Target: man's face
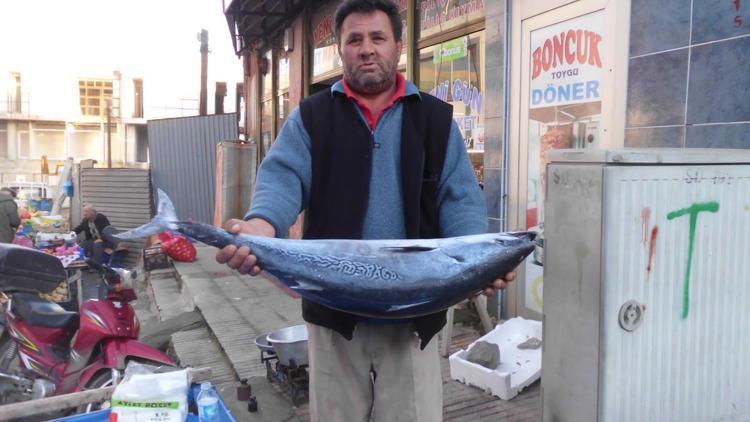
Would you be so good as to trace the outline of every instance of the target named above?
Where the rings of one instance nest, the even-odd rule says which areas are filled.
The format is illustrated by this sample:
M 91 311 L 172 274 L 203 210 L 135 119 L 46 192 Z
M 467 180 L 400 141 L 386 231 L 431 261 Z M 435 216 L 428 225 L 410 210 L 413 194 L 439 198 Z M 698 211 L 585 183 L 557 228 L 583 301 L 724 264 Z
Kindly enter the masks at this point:
M 86 208 L 83 210 L 84 218 L 90 221 L 92 221 L 94 220 L 96 216 L 96 212 L 92 209 L 90 208 Z
M 402 50 L 402 42 L 395 40 L 392 26 L 387 14 L 378 10 L 371 13 L 351 13 L 343 20 L 340 37 L 339 52 L 344 65 L 344 79 L 353 91 L 365 94 L 378 94 L 390 89 L 393 85 L 396 77 L 398 61 Z

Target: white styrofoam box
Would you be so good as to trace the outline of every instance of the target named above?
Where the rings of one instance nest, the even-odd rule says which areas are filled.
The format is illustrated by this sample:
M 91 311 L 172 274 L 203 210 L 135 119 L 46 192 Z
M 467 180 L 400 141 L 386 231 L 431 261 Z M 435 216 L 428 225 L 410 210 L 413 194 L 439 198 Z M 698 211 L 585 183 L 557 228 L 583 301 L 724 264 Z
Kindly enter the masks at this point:
M 519 349 L 517 346 L 532 337 L 542 340 L 542 322 L 516 317 L 497 326 L 490 332 L 477 340 L 497 344 L 500 349 L 500 363 L 496 369 L 492 370 L 471 362 L 466 359 L 470 350 L 477 342 L 471 343 L 466 350 L 460 350 L 449 357 L 450 371 L 451 378 L 469 385 L 481 388 L 493 395 L 508 401 L 541 376 L 542 356 L 542 347 L 535 349 Z

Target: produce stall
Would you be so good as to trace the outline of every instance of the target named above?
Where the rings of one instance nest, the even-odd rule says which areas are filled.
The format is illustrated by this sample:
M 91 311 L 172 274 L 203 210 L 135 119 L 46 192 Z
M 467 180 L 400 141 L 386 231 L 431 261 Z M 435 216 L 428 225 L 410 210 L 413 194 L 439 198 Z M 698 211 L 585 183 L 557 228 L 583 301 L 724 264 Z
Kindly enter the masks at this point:
M 33 207 L 27 208 L 19 208 L 19 215 L 21 219 L 21 224 L 18 229 L 13 243 L 18 245 L 36 249 L 58 258 L 69 273 L 67 281 L 61 283 L 53 293 L 41 295 L 45 299 L 63 304 L 77 299 L 76 303 L 80 304 L 81 286 L 81 270 L 87 268 L 83 249 L 76 243 L 76 234 L 70 230 L 69 225 L 65 218 L 60 215 L 49 215 L 49 211 Z M 73 290 L 78 292 L 78 298 L 70 297 Z

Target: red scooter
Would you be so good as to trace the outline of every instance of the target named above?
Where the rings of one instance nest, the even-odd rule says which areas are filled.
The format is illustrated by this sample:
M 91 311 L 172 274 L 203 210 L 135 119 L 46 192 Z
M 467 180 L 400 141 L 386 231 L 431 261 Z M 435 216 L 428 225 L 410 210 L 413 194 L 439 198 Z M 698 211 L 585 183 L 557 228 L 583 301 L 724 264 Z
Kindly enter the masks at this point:
M 57 258 L 32 249 L 0 244 L 0 306 L 4 320 L 4 327 L 0 341 L 0 404 L 15 402 L 115 385 L 129 361 L 133 360 L 159 366 L 166 365 L 175 366 L 175 362 L 166 354 L 138 341 L 140 326 L 133 308 L 128 303 L 136 299 L 132 274 L 125 270 L 115 270 L 89 262 L 91 266 L 99 271 L 103 282 L 98 299 L 85 300 L 81 305 L 79 313 L 68 311 L 56 303 L 41 299 L 38 293 L 50 293 L 66 276 L 66 272 Z

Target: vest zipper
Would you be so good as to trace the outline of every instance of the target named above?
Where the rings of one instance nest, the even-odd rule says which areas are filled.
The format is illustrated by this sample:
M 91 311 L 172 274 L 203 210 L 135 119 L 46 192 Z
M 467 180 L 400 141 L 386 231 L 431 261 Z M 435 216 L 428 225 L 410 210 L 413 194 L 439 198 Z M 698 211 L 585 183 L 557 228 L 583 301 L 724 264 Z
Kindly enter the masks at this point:
M 376 149 L 380 147 L 380 144 L 375 142 L 374 135 L 375 130 L 369 127 L 369 124 L 364 121 L 360 115 L 360 121 L 363 127 L 367 130 L 370 135 L 371 145 L 372 149 Z

